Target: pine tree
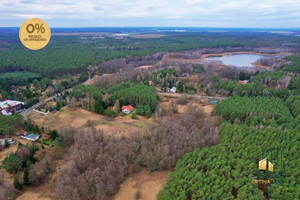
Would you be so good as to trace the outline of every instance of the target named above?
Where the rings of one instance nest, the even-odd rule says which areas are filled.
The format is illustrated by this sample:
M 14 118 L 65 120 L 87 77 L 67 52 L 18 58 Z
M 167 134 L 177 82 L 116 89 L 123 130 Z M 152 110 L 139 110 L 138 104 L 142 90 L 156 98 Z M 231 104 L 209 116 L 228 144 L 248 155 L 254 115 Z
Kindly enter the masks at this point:
M 3 140 L 5 141 L 4 145 L 6 149 L 7 148 L 9 147 L 8 139 L 7 141 L 7 139 Z
M 19 190 L 22 190 L 22 185 L 19 181 L 19 174 L 18 173 L 14 176 L 14 180 L 13 183 L 15 188 Z
M 29 180 L 28 176 L 29 172 L 28 174 L 28 170 L 27 166 L 24 170 L 23 175 L 23 184 L 26 186 L 30 185 L 29 184 Z
M 119 100 L 117 100 L 114 106 L 114 110 L 116 114 L 117 112 L 117 115 L 120 111 L 120 105 Z
M 151 110 L 150 109 L 146 111 L 145 116 L 145 117 L 150 118 L 151 116 Z
M 183 92 L 184 90 L 183 85 L 184 84 L 180 81 L 178 85 L 178 90 L 179 92 Z
M 61 109 L 61 105 L 58 101 L 56 104 L 56 110 L 59 111 Z

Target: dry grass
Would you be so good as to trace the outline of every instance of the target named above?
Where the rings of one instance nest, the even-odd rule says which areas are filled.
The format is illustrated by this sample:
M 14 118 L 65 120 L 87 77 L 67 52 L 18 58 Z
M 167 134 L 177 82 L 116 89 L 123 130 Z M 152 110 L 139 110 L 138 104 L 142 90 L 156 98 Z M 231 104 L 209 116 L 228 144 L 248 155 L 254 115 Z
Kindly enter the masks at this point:
M 129 177 L 121 186 L 119 191 L 114 199 L 115 200 L 134 200 L 136 192 L 139 191 L 141 192 L 141 200 L 156 200 L 156 196 L 158 193 L 166 183 L 166 182 L 169 177 L 168 175 L 169 171 L 160 171 L 149 174 L 148 173 L 146 169 L 143 169 L 142 171 Z
M 181 105 L 179 104 L 177 105 L 178 109 L 178 113 L 182 113 L 186 112 L 188 105 L 190 104 L 204 110 L 203 111 L 210 116 L 214 108 L 214 105 L 209 104 L 208 105 L 207 100 L 197 99 L 191 99 L 193 100 L 189 100 L 189 103 L 185 105 Z M 175 100 L 179 97 L 172 97 L 160 96 L 162 103 L 160 103 L 160 106 L 163 107 L 168 107 L 171 101 L 177 101 Z
M 45 115 L 40 115 L 39 113 L 33 112 L 30 113 L 29 116 L 32 120 L 40 126 L 44 126 L 46 128 L 54 129 L 58 130 L 62 127 L 68 127 L 77 128 L 82 127 L 86 128 L 89 127 L 93 127 L 99 129 L 103 129 L 105 134 L 117 136 L 118 137 L 123 135 L 128 136 L 133 132 L 139 130 L 143 130 L 148 124 L 152 122 L 152 118 L 148 119 L 142 116 L 138 116 L 140 120 L 134 120 L 129 117 L 131 116 L 125 116 L 123 117 L 119 116 L 114 118 L 108 117 L 101 115 L 79 108 L 71 108 L 67 106 L 61 109 L 63 110 L 51 114 Z
M 16 149 L 17 151 L 17 147 L 18 145 L 17 144 L 9 146 L 9 148 L 6 148 L 1 151 L 0 152 L 0 167 L 1 165 L 1 164 L 5 157 L 11 153 L 15 153 Z
M 143 65 L 136 68 L 141 69 L 147 69 L 153 66 L 151 65 Z
M 17 151 L 17 147 L 18 145 L 16 144 L 14 145 L 12 145 L 8 148 L 6 148 L 2 151 L 0 151 L 0 167 L 2 163 L 2 162 L 6 156 L 7 156 L 11 153 L 15 153 L 16 149 Z M 3 176 L 3 180 L 6 182 L 8 182 L 12 183 L 13 181 L 13 175 L 8 173 L 3 169 L 0 169 L 0 175 Z

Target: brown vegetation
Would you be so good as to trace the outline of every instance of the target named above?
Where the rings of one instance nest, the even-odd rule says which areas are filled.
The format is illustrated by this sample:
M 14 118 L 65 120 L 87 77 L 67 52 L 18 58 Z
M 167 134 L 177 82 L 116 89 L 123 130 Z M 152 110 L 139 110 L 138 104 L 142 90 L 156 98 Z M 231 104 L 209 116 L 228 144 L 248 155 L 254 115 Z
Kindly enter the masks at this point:
M 169 177 L 168 175 L 169 171 L 161 171 L 150 173 L 148 173 L 146 169 L 143 168 L 139 173 L 134 174 L 128 178 L 127 178 L 125 182 L 121 184 L 119 192 L 115 196 L 114 200 L 134 200 L 136 195 L 138 191 L 139 192 L 142 200 L 156 200 L 156 195 L 162 188 L 165 184 L 167 180 Z
M 151 126 L 143 132 L 140 131 L 135 133 L 129 138 L 122 137 L 118 139 L 110 136 L 105 136 L 101 130 L 91 129 L 65 129 L 61 137 L 63 141 L 68 141 L 68 145 L 74 143 L 70 148 L 68 155 L 68 162 L 67 167 L 59 172 L 57 183 L 57 190 L 64 199 L 108 199 L 112 197 L 122 182 L 127 178 L 129 174 L 139 172 L 141 167 L 147 167 L 149 171 L 172 169 L 176 163 L 184 154 L 204 145 L 212 145 L 217 143 L 218 139 L 217 129 L 209 123 L 209 119 L 202 111 L 190 105 L 187 112 L 177 117 L 169 116 L 157 119 L 155 124 Z M 74 137 L 68 135 L 72 133 Z

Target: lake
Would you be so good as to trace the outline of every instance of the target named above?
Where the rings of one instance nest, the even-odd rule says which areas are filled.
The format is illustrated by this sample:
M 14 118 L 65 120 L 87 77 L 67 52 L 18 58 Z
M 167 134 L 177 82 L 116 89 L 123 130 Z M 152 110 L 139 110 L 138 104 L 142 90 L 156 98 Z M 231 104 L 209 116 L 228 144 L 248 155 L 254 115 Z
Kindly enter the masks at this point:
M 228 55 L 224 55 L 219 57 L 217 56 L 213 57 L 209 57 L 205 59 L 206 61 L 213 60 L 222 61 L 225 65 L 241 67 L 256 67 L 250 63 L 257 61 L 257 60 L 261 58 L 266 57 L 266 56 L 255 54 L 230 54 Z

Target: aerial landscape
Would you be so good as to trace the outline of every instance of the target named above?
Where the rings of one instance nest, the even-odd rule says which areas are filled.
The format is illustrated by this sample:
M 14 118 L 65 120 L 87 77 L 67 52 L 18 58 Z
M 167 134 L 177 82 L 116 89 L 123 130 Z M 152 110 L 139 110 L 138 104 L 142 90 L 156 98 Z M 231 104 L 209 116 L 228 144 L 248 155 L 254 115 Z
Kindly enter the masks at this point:
M 29 1 L 0 2 L 0 200 L 146 200 L 251 199 L 255 200 L 274 199 L 295 200 L 300 198 L 300 40 L 300 4 L 296 1 L 237 1 L 221 0 L 213 3 L 205 0 L 181 2 L 174 1 L 120 1 L 116 2 L 100 1 Z M 31 39 L 40 34 L 44 43 L 39 47 L 36 40 L 23 40 L 25 30 Z M 43 19 L 40 23 L 30 21 Z

